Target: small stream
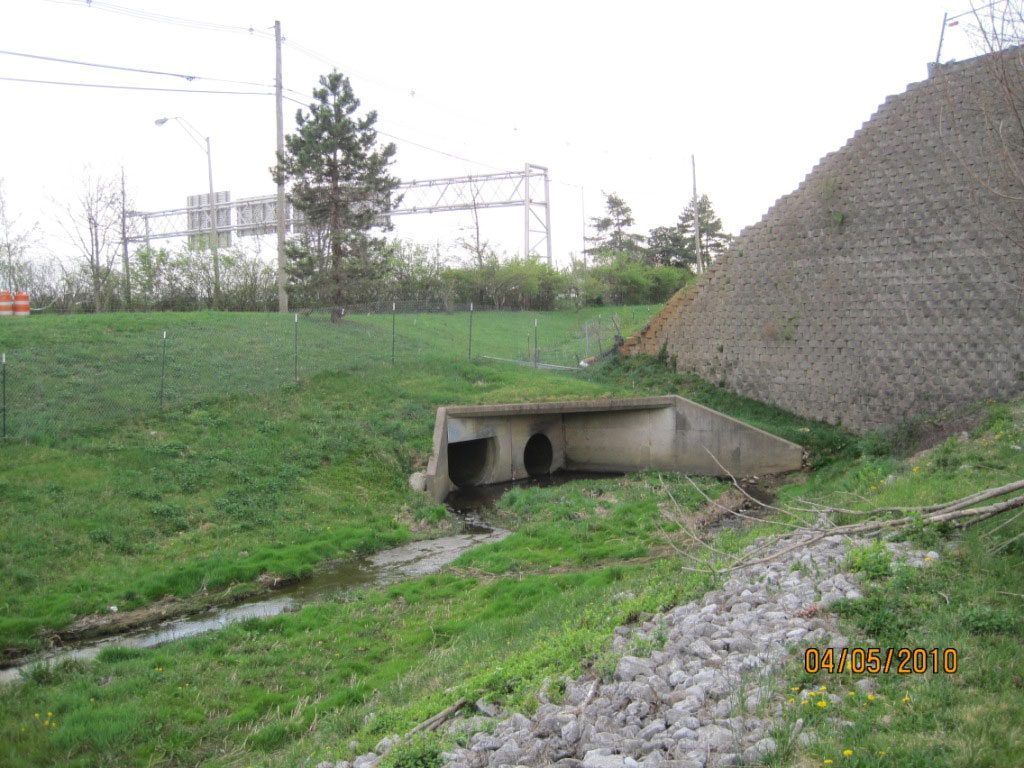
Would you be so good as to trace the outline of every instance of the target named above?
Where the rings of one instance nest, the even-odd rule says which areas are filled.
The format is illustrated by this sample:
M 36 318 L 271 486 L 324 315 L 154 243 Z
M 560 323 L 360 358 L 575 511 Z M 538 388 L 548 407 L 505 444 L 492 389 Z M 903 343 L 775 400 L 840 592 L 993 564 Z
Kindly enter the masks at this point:
M 273 590 L 270 595 L 253 601 L 162 622 L 154 626 L 69 646 L 24 660 L 12 667 L 0 670 L 0 685 L 18 680 L 23 670 L 40 663 L 54 664 L 69 660 L 92 660 L 109 647 L 148 648 L 222 629 L 232 624 L 254 618 L 265 618 L 296 610 L 306 603 L 327 599 L 352 588 L 366 586 L 383 586 L 437 572 L 473 547 L 502 540 L 512 532 L 486 523 L 486 516 L 505 492 L 514 487 L 554 485 L 585 477 L 592 478 L 599 475 L 568 472 L 560 472 L 545 477 L 494 485 L 457 489 L 445 500 L 453 514 L 461 520 L 461 530 L 458 534 L 410 543 L 351 560 L 340 561 L 321 570 L 309 577 Z

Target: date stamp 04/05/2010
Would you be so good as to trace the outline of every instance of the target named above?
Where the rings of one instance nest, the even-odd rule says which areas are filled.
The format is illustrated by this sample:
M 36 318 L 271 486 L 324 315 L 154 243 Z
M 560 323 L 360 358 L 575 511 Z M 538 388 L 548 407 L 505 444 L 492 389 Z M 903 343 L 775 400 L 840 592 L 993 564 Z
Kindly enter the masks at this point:
M 871 674 L 895 672 L 899 674 L 913 674 L 938 673 L 953 674 L 958 671 L 958 651 L 954 648 L 898 648 L 860 647 L 834 649 L 830 647 L 819 649 L 811 647 L 804 650 L 804 671 L 809 674 L 821 672 L 833 673 L 850 672 L 857 674 L 867 673 Z

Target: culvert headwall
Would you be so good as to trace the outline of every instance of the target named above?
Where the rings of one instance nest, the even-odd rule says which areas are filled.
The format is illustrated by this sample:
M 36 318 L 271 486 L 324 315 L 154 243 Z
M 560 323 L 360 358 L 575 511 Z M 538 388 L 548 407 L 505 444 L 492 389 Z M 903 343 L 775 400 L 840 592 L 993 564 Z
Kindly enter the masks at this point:
M 561 469 L 600 472 L 656 469 L 694 474 L 743 476 L 797 470 L 802 465 L 802 447 L 678 396 L 659 397 L 473 406 L 451 406 L 438 409 L 435 424 L 433 450 L 425 476 L 426 490 L 439 501 L 457 486 L 490 484 L 547 474 Z

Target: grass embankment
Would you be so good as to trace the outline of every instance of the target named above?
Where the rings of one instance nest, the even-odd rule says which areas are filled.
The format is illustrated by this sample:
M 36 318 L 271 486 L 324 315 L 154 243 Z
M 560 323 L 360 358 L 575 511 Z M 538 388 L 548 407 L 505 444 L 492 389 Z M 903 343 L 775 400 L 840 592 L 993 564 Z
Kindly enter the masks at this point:
M 110 650 L 94 663 L 37 672 L 25 685 L 5 691 L 0 723 L 0 763 L 15 765 L 290 765 L 360 753 L 389 733 L 401 733 L 459 698 L 486 696 L 511 707 L 529 708 L 543 679 L 614 667 L 607 646 L 614 626 L 700 595 L 712 582 L 669 559 L 646 558 L 662 549 L 664 491 L 656 477 L 642 475 L 509 493 L 501 511 L 518 529 L 510 538 L 463 555 L 452 571 L 379 590 L 357 590 L 274 619 L 239 624 L 218 633 L 144 651 Z M 782 489 L 783 497 L 858 493 L 877 503 L 936 501 L 1021 475 L 1019 410 L 966 443 L 950 443 L 941 459 L 918 465 L 884 455 L 884 440 L 856 440 L 837 429 L 808 422 L 660 369 L 651 360 L 617 362 L 579 379 L 526 370 L 425 359 L 412 371 L 329 375 L 272 396 L 193 410 L 48 447 L 28 446 L 2 475 L 5 493 L 18 495 L 19 524 L 34 514 L 51 515 L 31 536 L 4 548 L 5 562 L 24 570 L 17 591 L 5 583 L 6 618 L 60 619 L 76 604 L 103 608 L 147 580 L 195 590 L 215 565 L 224 578 L 250 578 L 262 568 L 305 569 L 322 557 L 411 535 L 402 520 L 434 517 L 432 508 L 405 488 L 405 475 L 425 459 L 435 404 L 677 391 L 806 445 L 819 469 L 802 485 Z M 933 592 L 937 569 L 877 582 L 908 604 L 923 603 L 911 622 L 900 620 L 901 644 L 964 644 L 960 677 L 892 682 L 913 686 L 913 708 L 892 708 L 890 725 L 864 724 L 856 755 L 861 765 L 896 765 L 865 758 L 885 734 L 922 741 L 1011 739 L 1013 724 L 982 716 L 992 707 L 1018 715 L 1019 700 L 993 660 L 1020 668 L 1019 610 L 998 601 L 998 591 L 1024 593 L 1011 551 L 980 560 L 966 556 L 939 562 L 962 582 L 945 590 L 953 617 L 970 608 L 971 578 L 1010 620 L 972 642 L 993 644 L 999 654 L 975 658 L 960 623 L 943 624 L 944 599 Z M 135 498 L 132 489 L 162 488 L 148 476 L 165 462 L 183 475 L 199 466 L 194 485 L 162 491 L 185 508 L 182 531 L 162 533 L 153 513 L 167 498 Z M 74 518 L 112 533 L 135 524 L 127 543 L 152 537 L 151 549 L 121 553 L 101 536 L 61 543 Z M 784 752 L 778 762 L 819 765 L 827 749 L 851 747 L 826 743 Z M 47 497 L 45 472 L 24 472 L 47 461 L 68 488 L 60 504 Z M 954 734 L 932 734 L 946 706 L 972 716 Z M 699 506 L 701 497 L 681 478 L 667 486 L 687 509 Z M 962 752 L 939 749 L 923 765 L 962 765 Z M 726 532 L 715 547 L 734 551 L 757 532 Z M 124 487 L 109 478 L 135 455 L 135 480 Z M 26 640 L 32 626 L 5 624 L 11 638 Z M 108 507 L 70 499 L 89 490 Z M 92 596 L 71 589 L 75 584 L 101 591 Z M 436 745 L 424 744 L 419 757 L 436 754 Z M 125 503 L 134 510 L 120 518 L 114 513 Z M 886 609 L 889 593 L 870 604 Z M 704 482 L 712 495 L 722 486 Z M 57 558 L 55 546 L 72 547 Z M 49 605 L 63 600 L 62 614 Z
M 0 347 L 8 350 L 8 425 L 16 430 L 30 415 L 44 434 L 36 440 L 6 444 L 0 452 L 0 498 L 9 512 L 0 519 L 0 652 L 38 646 L 40 631 L 59 629 L 77 616 L 117 606 L 122 611 L 170 595 L 185 596 L 251 581 L 262 573 L 300 577 L 324 560 L 375 550 L 407 540 L 412 517 L 433 516 L 422 495 L 409 492 L 404 478 L 429 455 L 434 408 L 445 403 L 593 396 L 603 393 L 603 386 L 516 368 L 469 365 L 451 327 L 469 320 L 456 314 L 402 315 L 396 321 L 415 329 L 414 339 L 399 337 L 398 365 L 380 364 L 381 354 L 390 359 L 390 329 L 379 316 L 331 324 L 327 315 L 300 319 L 300 375 L 329 368 L 334 371 L 296 387 L 290 356 L 294 323 L 291 316 L 203 313 L 43 316 L 0 324 Z M 484 348 L 504 351 L 501 342 L 530 318 L 521 313 L 475 313 L 474 336 Z M 541 325 L 565 336 L 597 311 L 545 313 Z M 169 329 L 165 395 L 170 407 L 157 416 L 161 329 Z M 624 318 L 640 324 L 651 308 L 619 308 Z M 64 425 L 79 431 L 58 440 L 44 431 Z M 32 398 L 26 401 L 26 368 L 31 371 Z M 117 417 L 118 427 L 98 426 Z M 153 415 L 125 419 L 128 412 Z
M 332 322 L 329 312 L 300 313 L 297 324 L 290 313 L 134 313 L 83 315 L 40 315 L 0 323 L 0 351 L 7 355 L 7 435 L 37 441 L 106 427 L 118 422 L 189 406 L 226 397 L 273 392 L 295 382 L 296 371 L 303 381 L 326 371 L 360 372 L 392 362 L 392 322 L 394 326 L 394 357 L 396 368 L 418 366 L 424 357 L 466 360 L 469 354 L 470 313 L 466 312 L 348 315 L 342 322 Z M 584 327 L 590 328 L 590 354 L 612 345 L 616 322 L 626 336 L 643 326 L 659 307 L 639 306 L 541 312 L 474 312 L 472 319 L 472 355 L 532 360 L 535 325 L 540 361 L 572 365 L 588 351 Z

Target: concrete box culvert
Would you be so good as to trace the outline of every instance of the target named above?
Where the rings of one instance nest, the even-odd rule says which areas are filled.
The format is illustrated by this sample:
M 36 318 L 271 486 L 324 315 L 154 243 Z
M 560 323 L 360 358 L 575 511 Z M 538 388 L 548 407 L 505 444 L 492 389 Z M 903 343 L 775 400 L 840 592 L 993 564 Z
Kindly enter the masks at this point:
M 439 502 L 458 485 L 482 485 L 505 482 L 564 469 L 587 472 L 658 470 L 717 476 L 745 476 L 791 471 L 801 468 L 802 447 L 679 396 L 473 406 L 450 406 L 437 409 L 432 454 L 422 481 L 427 492 Z

